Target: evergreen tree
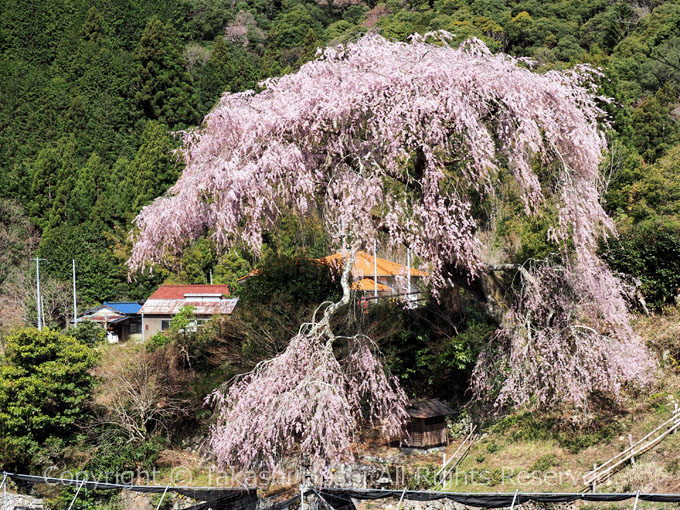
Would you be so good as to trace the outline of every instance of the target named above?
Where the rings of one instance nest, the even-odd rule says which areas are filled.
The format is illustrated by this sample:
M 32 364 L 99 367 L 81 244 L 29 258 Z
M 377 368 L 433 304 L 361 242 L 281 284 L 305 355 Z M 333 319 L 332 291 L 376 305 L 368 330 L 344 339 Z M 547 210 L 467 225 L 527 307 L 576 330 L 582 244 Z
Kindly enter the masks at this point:
M 94 223 L 98 223 L 106 220 L 107 211 L 104 203 L 106 199 L 104 192 L 106 185 L 109 170 L 103 163 L 101 158 L 94 152 L 85 165 L 79 170 L 71 197 L 70 204 L 69 219 L 75 224 L 90 221 Z
M 68 195 L 72 181 L 68 178 L 73 176 L 75 153 L 75 145 L 72 139 L 63 138 L 54 145 L 41 150 L 31 166 L 30 172 L 31 184 L 31 197 L 29 207 L 29 213 L 32 221 L 41 228 L 47 227 L 52 216 L 61 214 L 56 203 L 58 197 L 62 197 L 61 203 L 65 206 L 64 194 Z
M 142 136 L 142 143 L 135 158 L 131 163 L 129 177 L 136 195 L 132 208 L 137 211 L 152 200 L 161 195 L 175 182 L 179 175 L 180 171 L 177 158 L 172 152 L 175 147 L 174 141 L 169 134 L 166 126 L 155 121 L 148 121 Z
M 74 338 L 49 329 L 41 331 L 30 328 L 25 328 L 17 331 L 6 339 L 6 357 L 0 368 L 0 463 L 4 469 L 26 469 L 44 462 L 49 449 L 56 451 L 62 450 L 73 437 L 76 430 L 75 424 L 88 414 L 94 380 L 90 372 L 94 365 L 96 358 L 94 351 Z
M 234 70 L 230 51 L 223 37 L 218 37 L 209 59 L 202 72 L 200 79 L 200 90 L 202 110 L 207 111 L 212 108 L 215 103 L 224 92 L 229 90 L 229 84 L 234 74 Z
M 136 103 L 146 117 L 168 124 L 171 128 L 184 127 L 198 122 L 199 116 L 197 109 L 198 100 L 193 88 L 192 79 L 186 68 L 181 41 L 173 27 L 163 23 L 155 17 L 147 25 L 135 53 L 136 67 L 136 75 L 133 82 Z
M 236 92 L 255 89 L 259 80 L 259 63 L 255 63 L 255 58 L 244 51 L 240 51 L 236 60 L 234 73 L 231 81 L 230 88 L 231 92 Z
M 100 42 L 103 36 L 103 24 L 101 16 L 99 12 L 95 6 L 92 6 L 89 10 L 87 19 L 81 29 L 81 35 L 84 40 L 97 43 Z
M 298 69 L 305 63 L 314 59 L 317 51 L 323 44 L 314 30 L 309 28 L 305 36 L 301 49 L 301 54 L 294 68 Z

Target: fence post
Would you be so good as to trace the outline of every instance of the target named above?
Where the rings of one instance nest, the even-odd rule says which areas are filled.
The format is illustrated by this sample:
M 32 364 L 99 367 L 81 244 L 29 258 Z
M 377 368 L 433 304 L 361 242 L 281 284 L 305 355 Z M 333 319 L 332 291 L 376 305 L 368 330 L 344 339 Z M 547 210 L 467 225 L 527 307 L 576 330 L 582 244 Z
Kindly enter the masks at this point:
M 518 493 L 518 489 L 516 489 L 515 494 L 514 492 L 513 499 L 511 505 L 510 510 L 513 510 L 515 505 Z
M 593 471 L 592 488 L 592 492 L 595 493 L 596 492 L 597 484 L 597 465 L 595 462 L 593 465 Z
M 156 510 L 159 510 L 166 494 L 169 488 L 169 485 L 167 485 L 164 490 L 157 506 L 156 505 Z
M 68 508 L 68 510 L 71 510 L 75 502 L 78 495 L 86 480 L 86 478 L 84 478 L 78 487 L 78 488 Z
M 7 510 L 7 502 L 6 485 L 7 473 L 3 472 L 2 486 L 3 490 L 3 507 L 2 505 L 3 510 Z

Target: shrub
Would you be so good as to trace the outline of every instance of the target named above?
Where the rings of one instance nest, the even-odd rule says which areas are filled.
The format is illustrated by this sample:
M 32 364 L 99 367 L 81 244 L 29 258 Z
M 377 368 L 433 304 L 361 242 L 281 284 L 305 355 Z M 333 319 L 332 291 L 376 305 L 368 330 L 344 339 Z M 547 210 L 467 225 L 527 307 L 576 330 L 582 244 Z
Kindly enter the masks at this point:
M 165 349 L 152 353 L 125 344 L 114 347 L 105 353 L 96 374 L 106 383 L 101 386 L 97 399 L 98 422 L 102 425 L 111 425 L 120 429 L 131 443 L 141 444 L 160 432 L 166 431 L 170 422 L 187 413 L 187 402 L 179 396 L 183 387 L 193 374 L 180 369 Z
M 171 341 L 170 337 L 160 332 L 157 333 L 146 342 L 145 345 L 147 352 L 154 352 L 159 349 L 170 343 Z
M 106 337 L 106 331 L 99 325 L 92 321 L 87 320 L 78 323 L 69 333 L 80 342 L 89 346 L 93 346 L 101 342 L 103 342 Z
M 74 435 L 74 425 L 89 414 L 90 391 L 93 385 L 93 378 L 89 372 L 95 362 L 95 354 L 89 347 L 72 337 L 50 329 L 40 330 L 25 327 L 8 336 L 6 342 L 6 356 L 0 367 L 0 462 L 4 469 L 25 469 L 31 466 L 37 458 L 45 458 L 41 455 L 47 444 L 66 444 Z
M 250 278 L 241 284 L 239 291 L 242 308 L 257 303 L 262 304 L 269 303 L 274 297 L 279 297 L 288 302 L 293 306 L 306 306 L 319 303 L 328 300 L 335 301 L 340 297 L 341 293 L 339 278 L 335 278 L 328 266 L 313 260 L 301 258 L 294 258 L 274 255 L 269 258 L 262 267 L 258 269 L 257 276 Z
M 622 230 L 620 238 L 612 242 L 604 253 L 605 259 L 614 270 L 630 275 L 640 280 L 642 291 L 648 304 L 656 308 L 661 308 L 666 304 L 673 304 L 680 292 L 680 222 L 677 218 L 667 217 L 657 217 L 639 223 L 630 228 Z

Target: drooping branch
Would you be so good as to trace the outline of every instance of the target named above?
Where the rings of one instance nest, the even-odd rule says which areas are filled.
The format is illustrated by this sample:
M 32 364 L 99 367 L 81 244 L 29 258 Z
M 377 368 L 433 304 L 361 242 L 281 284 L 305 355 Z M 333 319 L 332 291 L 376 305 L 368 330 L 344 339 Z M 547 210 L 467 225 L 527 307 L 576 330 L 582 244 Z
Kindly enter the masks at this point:
M 264 229 L 279 217 L 281 204 L 300 216 L 306 214 L 314 201 L 324 213 L 328 235 L 340 246 L 343 225 L 354 224 L 353 235 L 358 245 L 370 246 L 379 229 L 388 232 L 387 239 L 395 245 L 409 243 L 414 254 L 430 263 L 434 289 L 448 285 L 447 267 L 474 279 L 485 266 L 480 253 L 479 225 L 471 205 L 494 193 L 499 185 L 497 154 L 507 160 L 528 213 L 536 212 L 547 198 L 558 203 L 561 218 L 552 231 L 563 241 L 573 233 L 577 251 L 593 249 L 595 237 L 613 226 L 597 200 L 597 167 L 606 143 L 597 123 L 602 113 L 586 76 L 592 71 L 582 66 L 565 73 L 533 73 L 506 55 L 493 55 L 480 41 L 472 40 L 457 48 L 428 44 L 422 37 L 411 44 L 391 43 L 373 34 L 347 46 L 326 49 L 322 57 L 303 66 L 297 73 L 266 82 L 263 93 L 227 94 L 205 120 L 201 129 L 187 136 L 185 151 L 186 169 L 169 194 L 143 210 L 136 220 L 135 244 L 130 262 L 132 269 L 162 260 L 167 252 L 178 250 L 208 229 L 219 247 L 240 243 L 258 251 Z M 543 188 L 533 166 L 538 155 L 546 167 L 559 160 L 553 187 Z M 453 173 L 450 162 L 458 162 Z
M 310 323 L 303 324 L 284 352 L 275 358 L 260 363 L 250 373 L 239 376 L 225 387 L 212 394 L 209 399 L 216 404 L 218 419 L 211 432 L 211 444 L 220 465 L 238 465 L 248 469 L 277 469 L 285 455 L 297 455 L 319 475 L 328 476 L 332 463 L 352 460 L 352 444 L 359 426 L 366 423 L 378 427 L 385 435 L 400 436 L 406 416 L 406 396 L 395 378 L 387 372 L 375 345 L 366 336 L 336 337 L 330 327 L 330 318 L 349 302 L 351 273 L 354 262 L 354 248 L 345 260 L 341 280 L 344 295 L 337 303 L 322 303 L 323 314 L 318 322 L 315 313 Z M 341 358 L 336 357 L 334 343 L 342 342 L 346 355 Z
M 498 271 L 510 271 L 520 277 L 513 290 L 518 296 L 503 316 L 501 326 L 489 346 L 481 356 L 473 373 L 472 388 L 476 398 L 494 403 L 498 410 L 509 405 L 532 408 L 541 408 L 570 403 L 583 410 L 587 409 L 590 395 L 595 391 L 617 398 L 625 384 L 643 385 L 654 377 L 654 362 L 626 320 L 621 285 L 602 263 L 592 262 L 590 266 L 578 265 L 574 267 L 564 266 L 554 261 L 532 262 L 528 267 L 512 264 L 501 264 L 492 268 Z M 600 292 L 608 292 L 608 297 L 601 296 Z
M 471 40 L 456 48 L 445 43 L 451 35 L 440 31 L 437 45 L 426 42 L 432 34 L 414 38 L 411 44 L 390 42 L 372 33 L 351 44 L 326 49 L 321 57 L 304 65 L 297 73 L 266 81 L 261 93 L 225 94 L 200 129 L 188 134 L 184 146 L 185 170 L 175 186 L 136 217 L 130 268 L 136 270 L 157 262 L 208 231 L 218 246 L 227 248 L 238 242 L 258 252 L 264 231 L 281 217 L 283 211 L 303 216 L 313 209 L 323 211 L 327 234 L 336 246 L 343 246 L 346 226 L 352 225 L 352 245 L 367 248 L 381 231 L 393 246 L 408 245 L 413 254 L 429 263 L 433 290 L 459 284 L 487 301 L 504 331 L 497 338 L 509 363 L 525 363 L 524 353 L 537 348 L 539 365 L 528 363 L 536 377 L 526 377 L 546 401 L 570 397 L 565 392 L 549 390 L 554 379 L 573 384 L 583 367 L 603 366 L 604 378 L 586 388 L 617 390 L 625 381 L 640 382 L 642 373 L 620 356 L 643 353 L 644 347 L 631 332 L 620 284 L 596 256 L 597 241 L 615 230 L 600 202 L 598 167 L 607 144 L 600 123 L 603 115 L 592 76 L 596 71 L 586 66 L 537 74 L 509 55 L 493 54 L 481 41 Z M 557 212 L 547 234 L 558 247 L 562 272 L 520 271 L 527 283 L 522 292 L 510 293 L 504 307 L 494 305 L 490 290 L 501 281 L 495 276 L 516 254 L 505 252 L 502 260 L 485 260 L 485 204 L 504 196 L 508 186 L 517 191 L 526 214 L 538 214 L 548 205 Z M 326 317 L 339 307 L 325 307 L 323 325 L 316 324 L 291 341 L 292 352 L 306 355 L 321 367 L 336 366 L 318 348 L 319 339 L 334 342 Z M 574 317 L 585 318 L 581 323 L 598 331 L 608 329 L 608 346 L 591 350 L 565 350 L 558 346 L 579 344 L 579 337 L 553 333 L 554 324 L 563 324 L 559 331 L 574 331 Z M 523 403 L 531 399 L 530 387 L 513 377 L 514 372 L 500 373 L 502 402 Z M 277 382 L 272 363 L 248 378 L 254 386 L 267 379 L 287 396 L 293 382 Z M 475 387 L 483 390 L 498 373 L 480 362 Z M 335 368 L 322 372 L 336 384 L 347 383 Z M 233 398 L 248 394 L 250 385 L 238 386 Z M 259 411 L 275 412 L 255 396 Z M 282 420 L 280 426 L 295 423 L 296 434 L 304 422 Z M 295 379 L 305 387 L 326 387 Z M 238 412 L 227 406 L 224 417 Z M 296 419 L 311 411 L 296 411 Z M 558 375 L 551 379 L 551 365 Z M 571 369 L 558 372 L 567 363 Z

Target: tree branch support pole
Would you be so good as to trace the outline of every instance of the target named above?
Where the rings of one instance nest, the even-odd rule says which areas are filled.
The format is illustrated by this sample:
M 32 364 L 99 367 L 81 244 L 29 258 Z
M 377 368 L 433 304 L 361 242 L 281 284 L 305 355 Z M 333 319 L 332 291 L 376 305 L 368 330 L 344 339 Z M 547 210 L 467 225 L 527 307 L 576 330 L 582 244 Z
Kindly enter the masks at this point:
M 163 493 L 157 506 L 156 505 L 156 510 L 160 510 L 161 505 L 163 502 L 165 496 L 169 488 L 169 486 L 168 484 L 165 488 Z
M 637 510 L 637 506 L 639 498 L 640 493 L 639 489 L 636 493 L 636 497 L 635 498 L 633 510 Z
M 407 248 L 407 299 L 409 303 L 409 308 L 411 305 L 411 298 L 412 300 L 411 291 L 411 259 L 410 248 Z
M 86 481 L 86 478 L 84 478 L 78 487 L 78 488 L 68 508 L 68 510 L 72 510 L 72 508 L 76 500 L 81 489 Z
M 299 489 L 300 493 L 300 510 L 305 510 L 304 501 L 305 491 L 305 487 L 304 485 L 300 485 Z
M 632 464 L 635 465 L 635 458 L 633 454 L 633 447 L 634 445 L 632 439 L 632 435 L 630 434 L 628 434 L 629 446 L 630 447 L 631 461 Z
M 511 505 L 510 510 L 513 510 L 517 499 L 518 493 L 518 489 L 516 489 L 514 495 L 513 494 L 513 499 Z

